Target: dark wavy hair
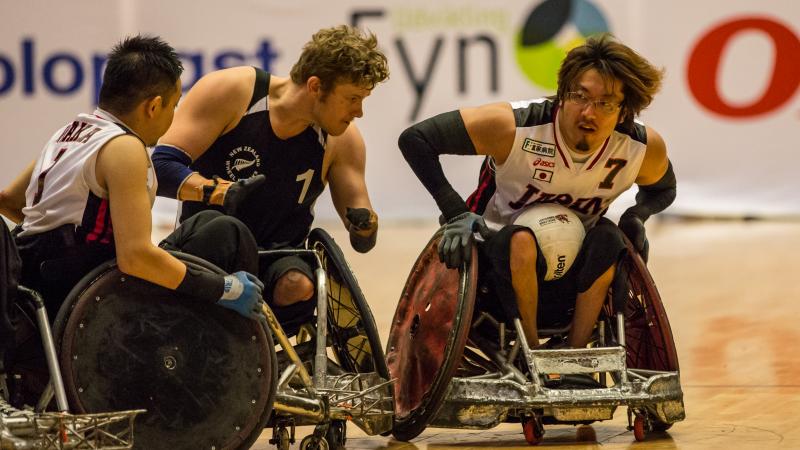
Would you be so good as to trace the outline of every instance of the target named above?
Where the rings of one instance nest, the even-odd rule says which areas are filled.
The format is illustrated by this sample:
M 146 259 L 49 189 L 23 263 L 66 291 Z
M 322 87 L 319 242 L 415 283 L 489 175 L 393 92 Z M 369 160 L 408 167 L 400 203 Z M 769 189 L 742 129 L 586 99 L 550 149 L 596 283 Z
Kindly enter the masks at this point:
M 655 95 L 660 89 L 665 70 L 656 67 L 629 47 L 621 43 L 608 33 L 604 33 L 591 37 L 582 45 L 571 50 L 563 61 L 558 74 L 558 85 L 557 96 L 560 101 L 564 101 L 567 92 L 577 90 L 580 77 L 589 69 L 595 68 L 607 82 L 617 79 L 621 81 L 624 99 L 621 105 L 620 117 L 623 125 L 631 126 L 634 118 L 651 103 Z

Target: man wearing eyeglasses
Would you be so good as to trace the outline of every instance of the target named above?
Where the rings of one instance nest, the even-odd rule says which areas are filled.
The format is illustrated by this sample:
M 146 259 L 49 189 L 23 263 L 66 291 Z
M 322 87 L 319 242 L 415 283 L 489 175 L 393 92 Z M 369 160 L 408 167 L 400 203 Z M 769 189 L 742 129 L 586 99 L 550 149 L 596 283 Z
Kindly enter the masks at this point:
M 497 303 L 516 306 L 528 343 L 538 345 L 538 324 L 551 324 L 572 320 L 567 346 L 574 347 L 586 346 L 625 246 L 621 236 L 624 232 L 646 260 L 648 247 L 643 223 L 648 217 L 668 207 L 676 197 L 675 179 L 662 136 L 633 118 L 649 105 L 661 85 L 663 71 L 609 35 L 592 37 L 568 53 L 559 70 L 557 96 L 509 103 L 497 103 L 440 114 L 406 129 L 399 139 L 399 146 L 410 166 L 434 198 L 446 222 L 439 248 L 440 258 L 453 269 L 469 259 L 475 231 L 495 230 L 479 243 L 479 276 L 492 292 L 490 297 L 479 295 L 478 301 L 502 316 L 504 311 Z M 531 229 L 513 223 L 527 206 L 553 201 L 571 209 L 580 218 L 587 232 L 577 259 L 568 272 L 559 280 L 543 281 L 546 264 Z M 465 202 L 445 178 L 438 156 L 442 154 L 486 155 L 477 189 Z M 611 202 L 635 183 L 640 187 L 635 204 L 621 216 L 618 226 L 603 216 Z

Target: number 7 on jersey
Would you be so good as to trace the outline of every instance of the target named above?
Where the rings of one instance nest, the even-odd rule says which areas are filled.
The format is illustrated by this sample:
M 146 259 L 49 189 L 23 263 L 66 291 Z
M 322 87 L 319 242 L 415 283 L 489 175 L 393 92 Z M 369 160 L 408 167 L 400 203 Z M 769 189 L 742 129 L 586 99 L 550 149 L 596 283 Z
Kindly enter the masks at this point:
M 296 177 L 296 181 L 300 182 L 301 181 L 303 182 L 303 186 L 299 197 L 297 203 L 302 204 L 304 200 L 306 195 L 312 179 L 315 172 L 313 169 L 309 169 L 305 172 L 300 174 Z

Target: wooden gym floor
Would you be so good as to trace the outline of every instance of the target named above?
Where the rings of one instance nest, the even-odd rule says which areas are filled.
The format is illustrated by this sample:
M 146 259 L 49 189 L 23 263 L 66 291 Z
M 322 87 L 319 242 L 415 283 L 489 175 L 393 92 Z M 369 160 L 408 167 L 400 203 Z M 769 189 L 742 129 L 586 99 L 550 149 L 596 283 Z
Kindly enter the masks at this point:
M 666 433 L 649 435 L 647 442 L 637 443 L 627 428 L 626 409 L 617 408 L 614 419 L 579 429 L 571 426 L 547 426 L 542 448 L 741 449 L 800 448 L 800 274 L 800 221 L 679 221 L 670 219 L 648 225 L 651 248 L 650 268 L 661 293 L 671 323 L 679 355 L 687 418 Z M 364 256 L 350 250 L 346 233 L 338 223 L 324 225 L 342 247 L 369 302 L 385 344 L 397 300 L 413 261 L 437 226 L 432 223 L 381 226 L 378 247 Z M 347 449 L 444 449 L 528 448 L 518 424 L 505 424 L 489 430 L 471 431 L 429 428 L 409 444 L 380 436 L 369 437 L 349 423 Z M 272 431 L 266 429 L 252 449 L 261 450 L 276 448 L 268 443 Z M 311 428 L 299 428 L 295 449 Z

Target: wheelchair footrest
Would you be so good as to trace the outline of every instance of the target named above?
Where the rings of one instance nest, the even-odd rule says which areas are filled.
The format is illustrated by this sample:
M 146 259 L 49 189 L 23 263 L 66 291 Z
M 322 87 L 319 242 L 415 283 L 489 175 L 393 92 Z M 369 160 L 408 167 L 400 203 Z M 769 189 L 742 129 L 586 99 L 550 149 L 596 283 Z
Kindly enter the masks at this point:
M 325 380 L 324 387 L 316 387 L 316 397 L 310 397 L 305 390 L 297 390 L 288 385 L 279 387 L 276 393 L 275 410 L 287 414 L 291 414 L 296 417 L 310 419 L 312 424 L 332 419 L 341 420 L 350 420 L 370 436 L 390 430 L 392 425 L 393 407 L 390 387 L 394 380 L 388 382 L 375 372 L 366 373 L 346 373 L 338 376 L 328 375 Z
M 509 377 L 485 378 L 454 378 L 450 381 L 448 394 L 430 426 L 461 428 L 486 429 L 494 427 L 508 417 L 525 411 L 540 410 L 547 416 L 552 416 L 558 421 L 570 423 L 611 419 L 616 407 L 622 405 L 644 407 L 653 410 L 660 420 L 670 423 L 683 419 L 682 394 L 678 372 L 660 372 L 640 381 L 634 381 L 611 387 L 585 388 L 552 388 L 544 387 L 538 392 L 532 382 L 521 383 Z
M 131 449 L 133 445 L 134 421 L 137 415 L 145 410 L 135 410 L 93 414 L 35 413 L 25 410 L 18 410 L 10 407 L 0 399 L 0 441 L 7 441 L 13 448 L 60 449 L 64 448 L 109 449 Z
M 587 374 L 601 372 L 620 372 L 625 370 L 625 350 L 621 347 L 599 347 L 601 348 L 579 349 L 544 350 L 532 350 L 531 355 L 534 361 L 536 369 L 540 374 Z

